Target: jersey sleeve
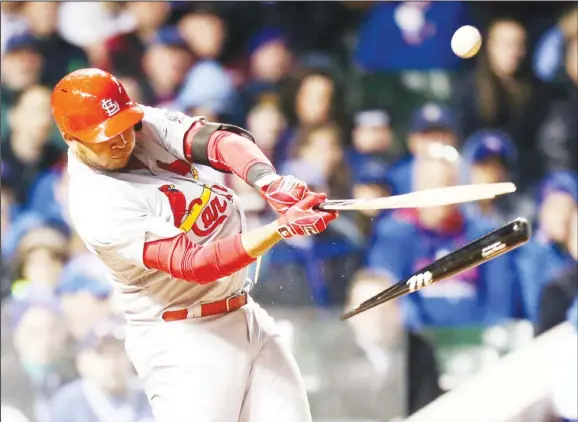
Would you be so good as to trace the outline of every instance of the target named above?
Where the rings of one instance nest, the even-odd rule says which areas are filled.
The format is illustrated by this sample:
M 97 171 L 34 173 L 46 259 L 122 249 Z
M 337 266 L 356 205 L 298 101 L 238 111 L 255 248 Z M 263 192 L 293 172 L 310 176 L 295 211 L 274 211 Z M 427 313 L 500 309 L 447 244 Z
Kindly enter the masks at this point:
M 184 149 L 184 140 L 188 132 L 202 126 L 205 119 L 201 117 L 190 117 L 180 112 L 163 109 L 144 106 L 145 114 L 144 120 L 145 126 L 143 130 L 150 130 L 154 131 L 154 138 L 170 153 L 177 158 L 182 160 L 186 160 L 186 155 Z
M 182 232 L 169 221 L 154 215 L 150 204 L 130 191 L 121 191 L 108 195 L 94 195 L 88 200 L 79 200 L 71 201 L 70 208 L 74 226 L 87 247 L 112 266 L 123 263 L 129 263 L 142 269 L 146 269 L 143 259 L 144 246 L 145 242 L 175 237 Z M 163 204 L 157 204 L 153 206 L 167 206 Z

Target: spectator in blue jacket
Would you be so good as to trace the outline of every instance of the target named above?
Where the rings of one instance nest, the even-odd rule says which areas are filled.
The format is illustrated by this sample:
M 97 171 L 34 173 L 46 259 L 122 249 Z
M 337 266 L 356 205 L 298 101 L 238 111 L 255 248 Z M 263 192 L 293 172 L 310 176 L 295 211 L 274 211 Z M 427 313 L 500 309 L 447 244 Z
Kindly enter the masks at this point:
M 107 320 L 95 325 L 92 331 L 78 344 L 77 367 L 81 378 L 62 387 L 54 396 L 50 404 L 50 422 L 95 422 L 110 421 L 141 422 L 154 422 L 153 416 L 145 394 L 134 376 L 131 366 L 124 349 L 124 330 L 122 326 L 114 321 Z
M 560 172 L 549 175 L 544 181 L 540 191 L 540 202 L 537 229 L 531 241 L 517 252 L 517 265 L 520 276 L 524 306 L 524 313 L 532 322 L 536 323 L 538 318 L 539 300 L 546 283 L 558 275 L 569 266 L 575 263 L 567 248 L 569 236 L 571 218 L 577 207 L 578 189 L 578 182 L 575 174 L 568 172 Z
M 412 191 L 413 168 L 414 158 L 422 154 L 432 142 L 449 145 L 455 147 L 458 145 L 458 139 L 456 134 L 454 114 L 451 109 L 444 105 L 433 103 L 428 103 L 415 110 L 411 120 L 410 128 L 407 140 L 407 144 L 408 154 L 397 162 L 391 167 L 389 176 L 395 188 L 396 194 L 404 194 Z
M 461 150 L 462 161 L 461 176 L 463 183 L 488 183 L 517 182 L 518 152 L 511 138 L 507 133 L 497 130 L 483 130 L 475 133 L 466 140 Z M 496 226 L 502 225 L 518 217 L 532 219 L 535 206 L 532 200 L 519 192 L 486 200 L 462 204 L 464 212 L 472 218 L 486 218 L 490 224 Z
M 352 146 L 348 151 L 347 157 L 354 176 L 359 173 L 365 171 L 367 167 L 371 167 L 371 171 L 378 172 L 388 169 L 392 163 L 395 157 L 390 115 L 385 110 L 375 109 L 365 109 L 357 113 L 354 118 L 354 125 L 352 133 Z
M 473 268 L 451 278 L 427 287 L 403 298 L 405 305 L 405 318 L 410 327 L 416 329 L 426 326 L 486 326 L 497 324 L 516 316 L 518 310 L 516 277 L 510 255 L 504 255 L 481 266 Z M 394 211 L 390 218 L 380 221 L 376 228 L 376 241 L 369 253 L 369 265 L 389 272 L 393 280 L 402 280 L 439 258 L 489 232 L 492 228 L 482 221 L 469 218 L 462 213 L 456 205 Z M 455 184 L 457 179 L 457 150 L 447 145 L 434 144 L 416 161 L 413 185 L 415 190 L 446 187 Z
M 460 64 L 460 59 L 451 50 L 449 41 L 456 29 L 468 22 L 467 4 L 460 2 L 405 2 L 396 1 L 379 3 L 369 12 L 366 20 L 360 28 L 359 39 L 354 59 L 358 65 L 369 71 L 383 71 L 452 69 Z

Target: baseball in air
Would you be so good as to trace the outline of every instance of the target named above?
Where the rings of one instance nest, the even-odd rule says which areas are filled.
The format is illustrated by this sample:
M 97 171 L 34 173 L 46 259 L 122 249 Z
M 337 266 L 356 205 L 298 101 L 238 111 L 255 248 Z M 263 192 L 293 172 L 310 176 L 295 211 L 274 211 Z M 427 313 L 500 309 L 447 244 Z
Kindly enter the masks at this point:
M 468 59 L 476 55 L 480 49 L 482 42 L 482 38 L 478 29 L 470 25 L 466 25 L 459 28 L 454 34 L 451 40 L 451 47 L 454 53 L 461 58 Z

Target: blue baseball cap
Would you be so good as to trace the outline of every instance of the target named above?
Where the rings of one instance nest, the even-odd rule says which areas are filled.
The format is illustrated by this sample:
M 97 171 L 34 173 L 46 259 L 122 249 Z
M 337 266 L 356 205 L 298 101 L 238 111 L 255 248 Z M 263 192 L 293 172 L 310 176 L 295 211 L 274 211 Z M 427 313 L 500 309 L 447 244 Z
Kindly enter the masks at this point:
M 63 270 L 62 275 L 55 289 L 57 295 L 75 294 L 81 292 L 87 292 L 96 297 L 103 299 L 109 297 L 112 291 L 112 287 L 108 282 L 108 272 L 106 266 L 95 256 L 91 254 L 83 254 L 72 259 Z
M 159 29 L 156 33 L 151 42 L 152 45 L 158 44 L 178 47 L 188 49 L 187 43 L 182 36 L 180 32 L 176 26 L 166 26 Z
M 571 196 L 575 202 L 578 202 L 578 181 L 576 175 L 569 171 L 558 171 L 550 174 L 543 180 L 540 191 L 540 203 L 544 200 L 547 195 L 556 192 L 562 192 Z
M 24 50 L 32 50 L 37 51 L 39 47 L 39 43 L 34 36 L 28 33 L 25 33 L 11 36 L 6 43 L 5 52 L 8 53 L 15 51 Z
M 367 159 L 362 161 L 353 173 L 353 180 L 354 184 L 363 185 L 369 184 L 384 185 L 391 189 L 393 185 L 388 175 L 388 171 L 389 167 L 384 163 L 378 160 Z
M 285 42 L 286 38 L 285 34 L 281 28 L 273 27 L 265 27 L 258 31 L 254 35 L 251 39 L 248 46 L 248 51 L 249 55 L 251 55 L 260 48 L 268 43 L 278 41 Z
M 506 167 L 511 167 L 515 165 L 517 161 L 517 150 L 510 136 L 504 132 L 496 130 L 489 130 L 476 132 L 467 139 L 465 144 L 470 151 L 471 161 L 475 163 L 481 162 L 493 157 L 500 159 Z
M 415 111 L 411 120 L 410 132 L 423 132 L 436 129 L 441 130 L 455 131 L 456 124 L 454 114 L 450 108 L 444 105 L 433 103 L 427 103 L 419 108 Z

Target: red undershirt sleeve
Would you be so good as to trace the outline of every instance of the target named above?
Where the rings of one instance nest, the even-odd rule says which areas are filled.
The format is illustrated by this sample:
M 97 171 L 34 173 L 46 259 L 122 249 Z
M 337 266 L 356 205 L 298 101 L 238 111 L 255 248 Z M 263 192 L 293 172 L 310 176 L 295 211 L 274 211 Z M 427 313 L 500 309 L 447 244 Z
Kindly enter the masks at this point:
M 147 268 L 162 271 L 174 277 L 190 282 L 195 282 L 201 284 L 206 284 L 234 273 L 253 263 L 256 259 L 249 256 L 242 245 L 240 234 L 229 237 L 204 245 L 199 245 L 188 238 L 184 232 L 172 238 L 146 242 L 144 246 L 143 261 Z
M 219 171 L 231 172 L 240 177 L 248 184 L 253 185 L 255 180 L 262 175 L 275 172 L 274 166 L 266 156 L 254 142 L 240 135 L 224 130 L 218 130 L 212 133 L 208 140 L 207 145 L 194 145 L 195 140 L 194 137 L 205 124 L 201 121 L 194 124 L 185 135 L 184 142 L 184 155 L 189 162 L 202 162 L 204 157 L 195 157 L 195 155 L 205 154 L 211 167 Z

